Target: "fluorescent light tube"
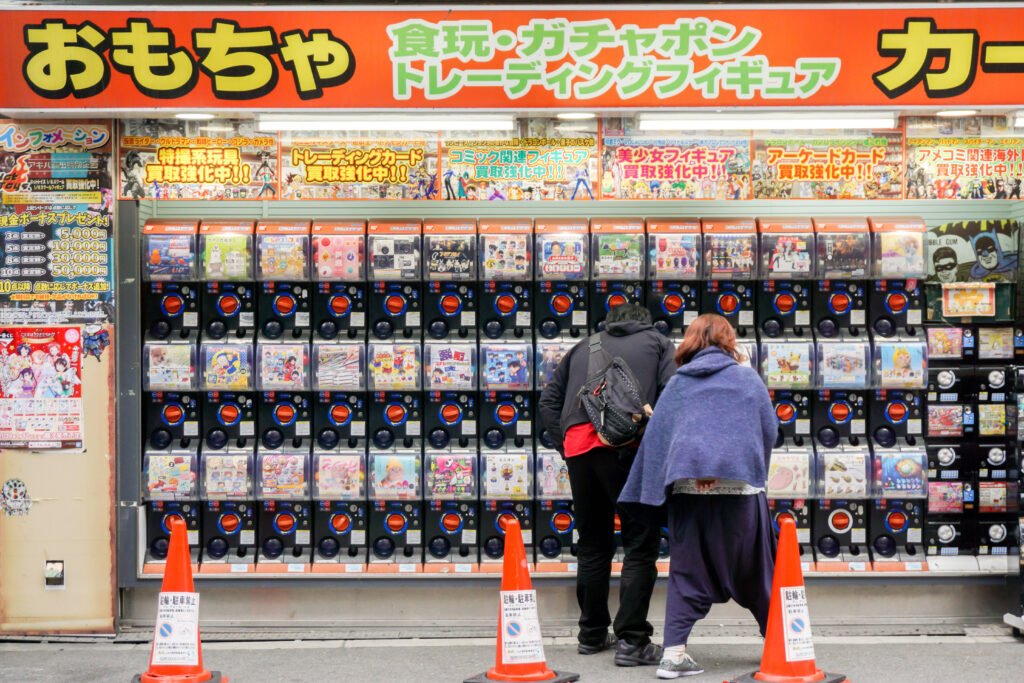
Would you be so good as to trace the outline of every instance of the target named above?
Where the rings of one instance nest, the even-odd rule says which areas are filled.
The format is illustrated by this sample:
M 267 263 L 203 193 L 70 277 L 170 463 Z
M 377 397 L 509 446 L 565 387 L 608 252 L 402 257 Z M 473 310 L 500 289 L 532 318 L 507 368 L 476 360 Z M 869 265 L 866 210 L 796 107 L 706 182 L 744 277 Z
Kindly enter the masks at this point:
M 638 127 L 640 131 L 699 131 L 732 130 L 793 130 L 846 129 L 887 129 L 896 127 L 897 115 L 891 112 L 856 112 L 832 114 L 820 112 L 794 113 L 758 112 L 725 112 L 713 114 L 700 114 L 645 112 L 638 115 Z
M 512 131 L 516 125 L 513 114 L 462 114 L 450 116 L 428 115 L 409 115 L 365 114 L 360 116 L 342 115 L 307 116 L 303 117 L 267 115 L 260 116 L 257 129 L 263 132 L 284 131 L 457 131 Z

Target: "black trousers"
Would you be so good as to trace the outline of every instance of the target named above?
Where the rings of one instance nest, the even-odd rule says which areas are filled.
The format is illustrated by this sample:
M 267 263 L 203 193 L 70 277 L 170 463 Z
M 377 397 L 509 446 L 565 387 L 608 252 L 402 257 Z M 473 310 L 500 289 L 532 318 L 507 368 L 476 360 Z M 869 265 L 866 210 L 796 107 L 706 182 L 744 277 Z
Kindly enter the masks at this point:
M 621 523 L 621 537 L 624 554 L 618 609 L 614 622 L 614 634 L 620 639 L 635 645 L 649 643 L 654 629 L 647 619 L 652 592 L 657 578 L 656 564 L 660 542 L 659 526 L 654 515 L 647 513 L 639 506 L 619 506 L 617 501 L 628 476 L 635 452 L 631 450 L 623 452 L 613 449 L 595 449 L 585 454 L 566 459 L 573 495 L 576 525 L 579 535 L 578 545 L 577 598 L 581 612 L 578 638 L 581 643 L 593 645 L 602 643 L 612 622 L 608 607 L 611 567 L 615 552 L 614 514 L 618 512 Z

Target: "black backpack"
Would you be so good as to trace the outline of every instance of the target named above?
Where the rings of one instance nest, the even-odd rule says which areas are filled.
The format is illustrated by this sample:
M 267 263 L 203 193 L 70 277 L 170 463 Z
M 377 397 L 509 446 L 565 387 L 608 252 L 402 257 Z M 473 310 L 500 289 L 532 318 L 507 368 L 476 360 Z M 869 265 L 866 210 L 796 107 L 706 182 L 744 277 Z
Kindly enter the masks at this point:
M 624 446 L 640 439 L 647 422 L 647 416 L 644 409 L 645 403 L 641 397 L 639 384 L 630 368 L 621 357 L 612 357 L 602 348 L 601 333 L 589 337 L 589 351 L 587 379 L 577 395 L 599 438 L 607 445 L 614 447 Z

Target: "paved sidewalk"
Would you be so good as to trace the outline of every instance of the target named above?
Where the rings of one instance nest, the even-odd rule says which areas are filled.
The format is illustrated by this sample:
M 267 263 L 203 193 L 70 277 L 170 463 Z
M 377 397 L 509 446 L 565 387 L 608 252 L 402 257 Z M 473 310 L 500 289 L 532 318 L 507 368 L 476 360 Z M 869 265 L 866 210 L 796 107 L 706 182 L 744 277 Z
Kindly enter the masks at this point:
M 448 640 L 350 641 L 321 641 L 208 643 L 204 648 L 206 666 L 229 675 L 232 683 L 317 683 L 321 681 L 345 681 L 349 683 L 456 683 L 493 665 L 493 641 L 485 639 Z M 1006 630 L 1005 635 L 923 637 L 816 638 L 819 666 L 848 675 L 852 683 L 1013 683 L 1023 680 L 1024 643 L 1014 640 Z M 0 680 L 21 683 L 111 683 L 128 681 L 147 666 L 148 644 L 56 644 L 0 643 Z M 688 680 L 718 683 L 738 674 L 756 669 L 761 649 L 760 639 L 703 637 L 691 642 L 691 651 L 708 672 Z M 626 683 L 655 680 L 653 668 L 621 669 L 613 666 L 610 652 L 590 657 L 578 656 L 568 638 L 549 639 L 546 649 L 550 666 L 580 673 L 584 682 Z

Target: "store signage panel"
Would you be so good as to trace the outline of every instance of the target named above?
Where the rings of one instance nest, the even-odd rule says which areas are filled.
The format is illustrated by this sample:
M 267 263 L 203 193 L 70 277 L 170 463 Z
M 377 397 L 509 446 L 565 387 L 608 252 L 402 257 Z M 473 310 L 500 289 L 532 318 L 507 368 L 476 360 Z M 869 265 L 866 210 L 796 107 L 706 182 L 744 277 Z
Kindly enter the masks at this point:
M 7 10 L 0 25 L 0 60 L 21 67 L 0 85 L 0 106 L 9 109 L 94 108 L 329 109 L 484 108 L 775 106 L 1001 105 L 1020 86 L 1024 65 L 1024 45 L 1017 29 L 1024 23 L 1024 7 L 973 7 L 890 9 L 840 7 L 815 9 L 743 9 L 594 11 L 454 10 L 449 12 L 260 10 L 252 12 Z

